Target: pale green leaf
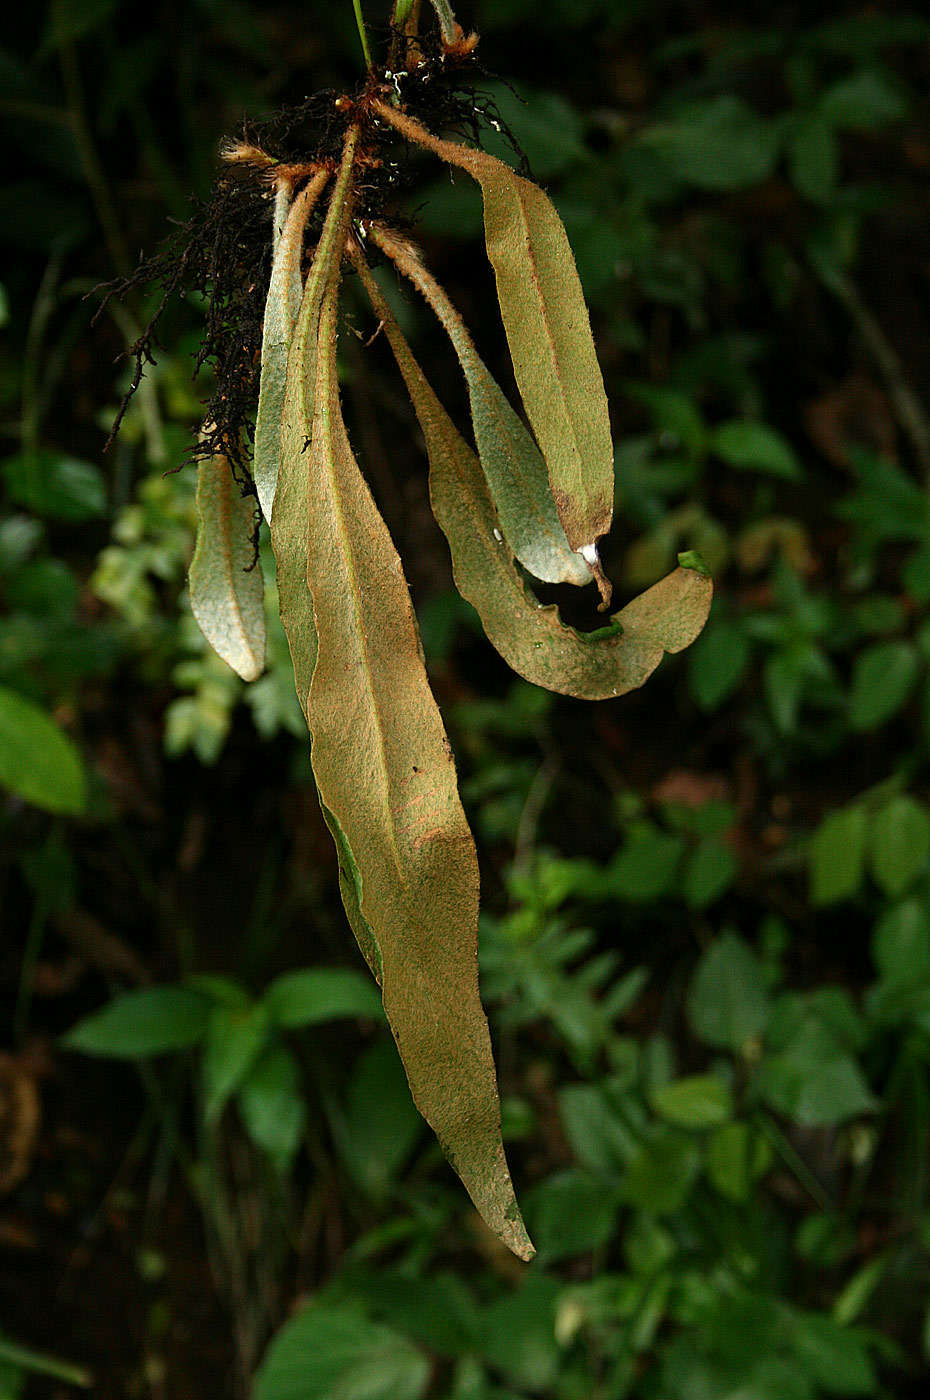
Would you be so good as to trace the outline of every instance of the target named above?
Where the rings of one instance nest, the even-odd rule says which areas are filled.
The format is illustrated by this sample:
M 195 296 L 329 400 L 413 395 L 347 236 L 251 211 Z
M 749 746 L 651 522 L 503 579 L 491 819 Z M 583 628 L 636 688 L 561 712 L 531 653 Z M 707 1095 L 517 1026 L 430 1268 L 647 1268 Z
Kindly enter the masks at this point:
M 203 634 L 214 650 L 244 681 L 256 680 L 264 668 L 265 644 L 265 621 L 262 570 L 253 548 L 254 515 L 252 498 L 242 495 L 225 456 L 212 456 L 199 462 L 197 492 L 198 527 L 196 548 L 189 572 L 190 606 Z
M 288 199 L 290 186 L 282 183 L 274 209 L 275 250 L 264 314 L 260 387 L 254 439 L 253 476 L 263 516 L 270 522 L 278 474 L 281 445 L 281 426 L 286 386 L 288 354 L 299 312 L 303 288 L 301 270 L 306 224 L 329 177 L 329 172 L 324 170 L 317 173 L 292 202 Z
M 349 133 L 314 260 L 308 276 L 288 357 L 288 372 L 282 422 L 280 459 L 270 524 L 272 546 L 275 555 L 280 614 L 291 653 L 298 701 L 304 713 L 316 655 L 316 636 L 311 599 L 307 584 L 307 540 L 310 526 L 309 481 L 305 448 L 312 431 L 318 327 L 323 295 L 341 259 L 349 224 L 349 201 L 352 167 L 359 134 L 355 127 Z

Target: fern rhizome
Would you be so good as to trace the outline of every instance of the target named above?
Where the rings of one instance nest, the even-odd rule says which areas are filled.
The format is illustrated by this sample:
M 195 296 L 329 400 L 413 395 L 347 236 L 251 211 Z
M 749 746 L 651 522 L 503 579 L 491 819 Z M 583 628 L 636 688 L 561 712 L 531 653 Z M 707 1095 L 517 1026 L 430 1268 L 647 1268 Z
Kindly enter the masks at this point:
M 190 574 L 191 607 L 212 647 L 247 681 L 264 668 L 263 584 L 255 547 L 259 519 L 269 524 L 279 598 L 321 806 L 336 847 L 342 898 L 354 934 L 378 984 L 414 1099 L 491 1230 L 522 1259 L 533 1256 L 504 1157 L 495 1069 L 477 974 L 478 869 L 475 847 L 460 801 L 451 749 L 426 675 L 415 617 L 400 560 L 355 458 L 342 416 L 337 371 L 340 291 L 347 276 L 357 276 L 391 347 L 426 443 L 431 506 L 449 545 L 455 585 L 480 616 L 488 639 L 518 675 L 551 690 L 593 701 L 618 696 L 644 683 L 666 653 L 681 650 L 697 637 L 709 611 L 712 583 L 694 556 L 591 633 L 577 633 L 532 592 L 530 580 L 597 586 L 604 611 L 612 593 L 600 565 L 597 542 L 610 528 L 614 498 L 613 451 L 605 391 L 573 256 L 556 209 L 536 183 L 480 148 L 480 132 L 490 114 L 474 91 L 476 36 L 462 34 L 444 0 L 434 0 L 440 33 L 420 35 L 417 2 L 398 0 L 385 66 L 369 65 L 364 86 L 354 95 L 323 93 L 228 142 L 214 194 L 127 285 L 158 283 L 162 291 L 154 319 L 135 347 L 134 388 L 155 348 L 159 316 L 175 294 L 200 292 L 208 309 L 199 362 L 212 366 L 216 385 L 196 448 L 199 528 Z M 410 182 L 414 150 L 467 173 L 481 189 L 487 249 L 525 421 L 491 377 L 454 305 L 430 272 L 396 211 Z M 447 331 L 467 384 L 472 444 L 467 441 L 435 395 L 373 274 L 373 264 L 387 261 L 426 302 Z

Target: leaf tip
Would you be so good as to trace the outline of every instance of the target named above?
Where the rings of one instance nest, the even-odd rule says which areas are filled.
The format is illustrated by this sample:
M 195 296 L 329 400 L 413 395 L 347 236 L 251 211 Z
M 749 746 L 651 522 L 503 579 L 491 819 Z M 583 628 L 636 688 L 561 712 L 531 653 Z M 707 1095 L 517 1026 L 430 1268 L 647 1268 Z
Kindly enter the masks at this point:
M 712 578 L 711 573 L 699 552 L 693 550 L 681 552 L 677 556 L 678 563 L 681 568 L 692 570 L 707 578 Z

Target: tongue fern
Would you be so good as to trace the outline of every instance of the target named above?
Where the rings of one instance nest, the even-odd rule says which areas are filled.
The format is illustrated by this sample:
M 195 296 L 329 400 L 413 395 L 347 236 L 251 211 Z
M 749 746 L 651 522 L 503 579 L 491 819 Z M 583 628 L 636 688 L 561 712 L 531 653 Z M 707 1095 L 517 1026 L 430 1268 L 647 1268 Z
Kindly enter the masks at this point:
M 346 914 L 380 991 L 415 1100 L 490 1229 L 520 1258 L 532 1257 L 504 1154 L 495 1070 L 477 976 L 478 864 L 459 796 L 451 748 L 425 671 L 417 624 L 399 557 L 355 458 L 342 414 L 337 369 L 339 302 L 346 266 L 355 270 L 392 349 L 426 442 L 431 506 L 449 545 L 455 584 L 480 617 L 488 638 L 514 670 L 537 685 L 591 701 L 623 694 L 645 682 L 664 656 L 693 642 L 708 614 L 713 584 L 691 559 L 592 633 L 577 633 L 532 594 L 526 576 L 583 585 L 596 580 L 605 610 L 612 592 L 597 554 L 614 506 L 613 455 L 606 396 L 572 252 L 556 210 L 539 187 L 478 149 L 444 139 L 430 128 L 475 116 L 474 105 L 445 82 L 445 109 L 435 107 L 436 75 L 467 63 L 477 37 L 464 36 L 445 0 L 432 0 L 441 26 L 434 60 L 417 32 L 418 4 L 397 0 L 390 72 L 375 69 L 357 5 L 367 73 L 361 92 L 329 102 L 317 149 L 295 149 L 293 113 L 226 150 L 228 165 L 204 228 L 187 228 L 189 243 L 160 273 L 168 293 L 186 285 L 207 290 L 210 328 L 201 358 L 213 360 L 219 383 L 200 442 L 199 535 L 189 582 L 194 613 L 215 650 L 247 680 L 263 666 L 264 629 L 252 493 L 269 523 L 280 605 L 323 814 L 334 839 Z M 474 177 L 484 200 L 486 244 L 527 427 L 486 369 L 460 316 L 409 240 L 394 234 L 383 214 L 395 194 L 398 149 L 409 142 Z M 474 452 L 431 388 L 370 270 L 366 247 L 389 259 L 428 302 L 451 338 L 468 387 Z M 271 215 L 251 256 L 244 232 L 263 205 Z M 141 366 L 153 345 L 152 329 L 136 348 Z

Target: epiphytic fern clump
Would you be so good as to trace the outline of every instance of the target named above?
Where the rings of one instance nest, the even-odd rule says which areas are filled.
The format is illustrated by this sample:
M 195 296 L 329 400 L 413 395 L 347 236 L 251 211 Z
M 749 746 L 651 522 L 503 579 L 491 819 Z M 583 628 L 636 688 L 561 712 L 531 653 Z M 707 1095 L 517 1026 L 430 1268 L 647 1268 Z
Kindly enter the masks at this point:
M 337 369 L 340 291 L 346 269 L 357 274 L 391 346 L 426 441 L 431 505 L 450 547 L 455 585 L 477 611 L 489 639 L 513 669 L 536 685 L 590 700 L 620 695 L 644 683 L 664 655 L 689 645 L 705 622 L 713 588 L 699 566 L 681 567 L 589 634 L 577 633 L 534 597 L 526 578 L 598 587 L 605 611 L 612 591 L 599 562 L 598 541 L 610 528 L 614 494 L 612 445 L 605 392 L 573 257 L 560 218 L 542 189 L 478 147 L 445 138 L 433 129 L 475 127 L 479 105 L 463 96 L 475 40 L 464 36 L 440 3 L 441 43 L 432 47 L 417 33 L 414 5 L 397 5 L 390 66 L 370 72 L 356 96 L 329 94 L 230 145 L 216 197 L 160 266 L 166 288 L 202 284 L 211 309 L 207 347 L 219 377 L 199 446 L 199 538 L 190 576 L 191 606 L 213 647 L 247 680 L 261 671 L 264 645 L 260 576 L 254 564 L 252 492 L 270 526 L 280 601 L 322 809 L 337 848 L 342 898 L 358 943 L 378 983 L 415 1099 L 488 1225 L 518 1256 L 532 1256 L 503 1152 L 495 1071 L 477 977 L 478 866 L 459 796 L 452 753 L 426 676 L 416 622 L 400 560 L 353 454 L 341 411 Z M 391 201 L 403 185 L 404 151 L 411 144 L 470 174 L 482 189 L 488 255 L 528 429 L 481 361 L 466 327 L 407 235 L 391 225 Z M 432 390 L 370 270 L 371 258 L 387 259 L 422 294 L 448 333 L 466 379 L 475 449 L 466 442 Z

